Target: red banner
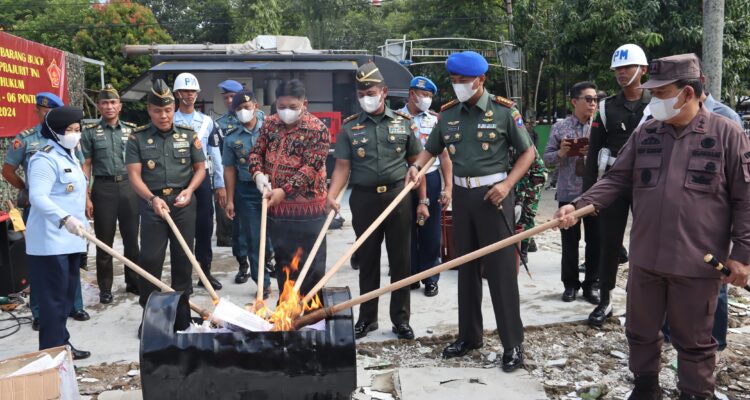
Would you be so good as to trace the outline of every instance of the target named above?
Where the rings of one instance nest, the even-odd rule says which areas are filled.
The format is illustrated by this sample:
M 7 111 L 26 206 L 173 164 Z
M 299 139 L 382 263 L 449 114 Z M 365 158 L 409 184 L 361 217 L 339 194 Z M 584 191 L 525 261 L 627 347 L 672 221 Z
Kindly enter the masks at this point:
M 40 92 L 51 92 L 61 97 L 66 104 L 68 103 L 67 84 L 64 55 L 63 51 L 14 36 L 4 32 L 0 32 L 0 137 L 13 136 L 22 131 L 39 123 L 35 112 L 36 94 Z

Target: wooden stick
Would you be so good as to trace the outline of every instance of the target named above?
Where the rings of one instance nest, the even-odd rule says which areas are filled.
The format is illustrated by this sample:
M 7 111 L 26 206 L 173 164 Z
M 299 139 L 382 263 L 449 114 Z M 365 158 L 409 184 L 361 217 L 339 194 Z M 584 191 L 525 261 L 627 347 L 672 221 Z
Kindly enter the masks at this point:
M 305 263 L 298 276 L 294 287 L 294 291 L 299 292 L 300 288 L 307 273 L 326 235 L 328 229 L 336 214 L 336 210 L 330 210 L 326 220 L 314 244 L 309 253 Z M 345 185 L 337 196 L 336 201 L 340 203 L 346 191 L 345 189 L 347 185 Z
M 163 212 L 163 217 L 171 228 L 186 255 L 189 259 L 193 267 L 193 269 L 198 275 L 200 280 L 208 292 L 213 301 L 214 305 L 218 304 L 219 298 L 201 267 L 184 238 L 171 217 L 168 212 Z
M 144 278 L 164 292 L 173 292 L 173 289 L 136 264 L 119 253 L 101 241 L 89 232 L 82 230 L 81 233 L 85 239 L 90 241 L 110 255 L 120 261 L 139 275 Z M 210 318 L 210 312 L 191 302 L 189 302 L 191 308 L 205 318 Z
M 383 222 L 413 188 L 417 182 L 409 182 L 394 199 L 390 204 L 344 254 L 331 268 L 311 290 L 303 299 L 303 303 L 308 303 L 317 293 L 338 271 L 343 265 L 353 254 Z M 432 157 L 422 168 L 417 175 L 417 180 L 422 179 L 434 162 L 436 158 Z M 342 187 L 342 192 L 346 189 Z
M 479 249 L 414 275 L 347 301 L 317 310 L 298 319 L 294 323 L 295 330 L 321 320 L 345 309 L 353 307 L 378 297 L 386 293 L 397 290 L 447 270 L 474 260 L 501 249 L 519 242 L 544 231 L 557 227 L 560 223 L 560 219 L 554 219 L 548 222 Z M 595 211 L 594 206 L 590 205 L 575 211 L 572 215 L 576 218 L 580 218 Z
M 263 303 L 265 290 L 264 283 L 265 262 L 266 252 L 266 234 L 267 224 L 268 200 L 264 195 L 262 202 L 260 236 L 258 264 L 257 282 L 258 290 L 256 294 L 256 309 Z

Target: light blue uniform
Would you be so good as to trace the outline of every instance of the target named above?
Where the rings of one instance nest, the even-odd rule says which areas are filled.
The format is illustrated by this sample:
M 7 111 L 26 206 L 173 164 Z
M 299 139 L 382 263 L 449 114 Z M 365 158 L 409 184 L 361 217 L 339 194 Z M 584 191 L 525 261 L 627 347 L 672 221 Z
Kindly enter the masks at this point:
M 252 132 L 241 124 L 235 126 L 227 132 L 223 142 L 223 165 L 228 166 L 233 166 L 237 172 L 237 181 L 235 187 L 234 198 L 236 213 L 235 219 L 240 235 L 233 235 L 233 243 L 236 237 L 237 242 L 232 244 L 245 251 L 249 257 L 250 270 L 251 278 L 257 283 L 260 241 L 260 224 L 262 197 L 253 180 L 248 168 L 250 151 L 258 139 L 260 129 L 263 123 L 263 113 L 257 113 L 257 122 Z M 270 274 L 266 273 L 264 277 L 264 287 L 270 286 Z M 266 241 L 266 254 L 270 253 L 271 243 Z
M 207 160 L 210 158 L 213 182 L 213 188 L 224 188 L 222 159 L 221 148 L 214 146 L 209 146 L 209 138 L 214 128 L 214 122 L 207 116 L 199 111 L 195 111 L 191 114 L 185 114 L 177 110 L 174 115 L 174 124 L 191 127 L 198 135 L 201 141 L 202 148 Z M 204 120 L 207 120 L 205 129 L 201 130 Z
M 85 206 L 87 182 L 78 160 L 70 155 L 58 144 L 50 143 L 32 157 L 29 163 L 30 171 L 28 178 L 30 202 L 33 204 L 26 227 L 26 254 L 31 255 L 54 255 L 86 252 L 86 240 L 60 228 L 60 220 L 67 215 L 72 215 L 87 226 L 87 220 L 85 216 Z

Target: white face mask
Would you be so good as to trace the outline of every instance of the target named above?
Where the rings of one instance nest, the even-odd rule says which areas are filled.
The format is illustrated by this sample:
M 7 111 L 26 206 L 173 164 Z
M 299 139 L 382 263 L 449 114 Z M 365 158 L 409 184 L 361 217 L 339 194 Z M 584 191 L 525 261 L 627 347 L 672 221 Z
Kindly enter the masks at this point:
M 432 103 L 432 98 L 430 97 L 419 97 L 418 95 L 416 104 L 417 108 L 424 112 L 428 110 Z
M 302 109 L 295 110 L 293 109 L 279 109 L 278 112 L 280 118 L 285 124 L 289 125 L 295 123 L 300 117 Z
M 376 96 L 366 96 L 358 98 L 361 108 L 367 113 L 371 113 L 375 112 L 379 108 L 381 99 L 381 94 Z
M 56 134 L 58 139 L 61 146 L 67 149 L 74 149 L 78 144 L 81 138 L 81 132 L 70 131 L 66 131 L 64 135 Z
M 649 106 L 652 116 L 659 121 L 666 121 L 671 119 L 678 115 L 686 103 L 679 108 L 674 108 L 678 100 L 678 98 L 684 89 L 684 87 L 676 96 L 665 99 L 660 99 L 652 96 Z
M 243 123 L 244 124 L 249 122 L 253 119 L 255 112 L 254 108 L 249 110 L 244 108 L 237 111 L 236 110 L 236 115 L 239 121 Z
M 473 88 L 474 81 L 470 82 L 461 84 L 452 84 L 454 91 L 459 102 L 465 102 L 471 98 L 478 90 L 478 88 Z

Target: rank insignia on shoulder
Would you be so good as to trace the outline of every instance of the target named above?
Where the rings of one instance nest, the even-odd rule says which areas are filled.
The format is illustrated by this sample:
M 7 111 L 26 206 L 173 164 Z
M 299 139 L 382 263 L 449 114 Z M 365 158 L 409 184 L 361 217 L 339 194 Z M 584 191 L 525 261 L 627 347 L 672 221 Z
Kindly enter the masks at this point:
M 85 129 L 90 129 L 94 128 L 99 124 L 97 123 L 89 123 L 84 126 Z
M 193 128 L 189 126 L 180 124 L 175 124 L 175 127 L 178 128 L 185 130 L 193 131 L 194 132 Z
M 448 109 L 453 107 L 458 104 L 459 104 L 458 100 L 454 99 L 447 103 L 442 106 L 440 110 L 442 112 Z
M 122 125 L 123 124 L 129 127 L 136 127 L 138 126 L 134 123 L 130 122 L 122 121 Z
M 501 96 L 495 96 L 493 100 L 496 103 L 504 106 L 508 108 L 512 108 L 514 106 L 514 102 L 512 100 L 505 98 Z
M 34 129 L 32 128 L 30 128 L 25 130 L 19 134 L 23 137 L 26 137 L 34 133 Z
M 354 114 L 353 114 L 343 120 L 342 123 L 347 123 L 359 117 L 360 113 L 356 113 Z
M 46 145 L 40 150 L 47 153 L 51 152 L 51 151 L 54 147 L 51 145 Z
M 405 113 L 401 111 L 395 111 L 396 114 L 403 117 L 408 120 L 410 120 L 413 118 L 410 115 Z
M 134 133 L 140 132 L 146 129 L 149 125 L 147 123 L 146 125 L 142 125 L 137 127 L 134 131 Z

